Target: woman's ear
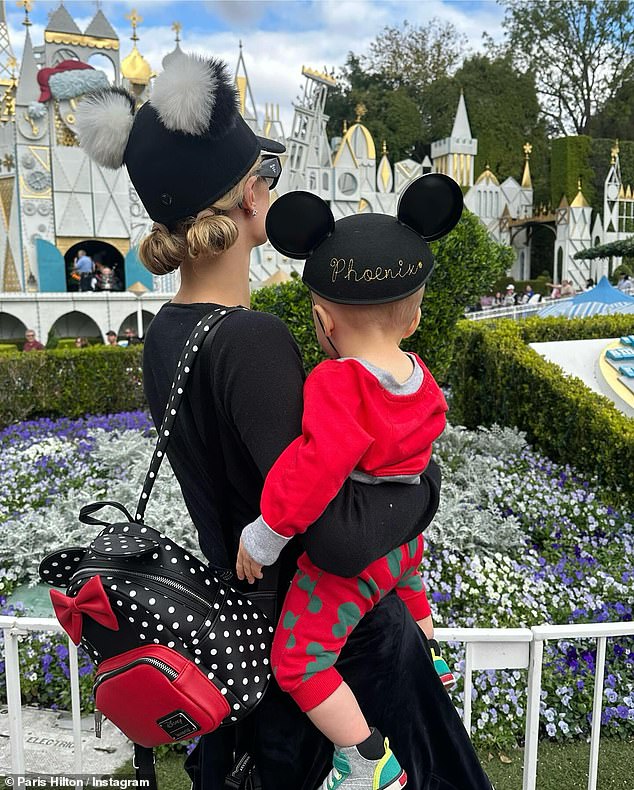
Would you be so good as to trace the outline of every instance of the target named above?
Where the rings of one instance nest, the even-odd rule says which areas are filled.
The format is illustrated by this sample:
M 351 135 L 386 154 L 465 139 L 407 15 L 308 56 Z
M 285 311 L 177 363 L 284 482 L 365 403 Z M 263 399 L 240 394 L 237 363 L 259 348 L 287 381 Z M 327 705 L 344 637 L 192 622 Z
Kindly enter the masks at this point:
M 462 190 L 455 180 L 443 174 L 429 173 L 416 179 L 406 188 L 399 201 L 397 215 L 399 221 L 413 230 L 427 241 L 433 241 L 449 233 L 458 222 L 462 214 L 463 204 Z
M 330 208 L 326 202 L 309 192 L 297 191 L 283 194 L 270 206 L 266 220 L 266 230 L 270 243 L 282 254 L 294 259 L 305 260 L 327 236 L 334 231 L 335 222 Z
M 256 208 L 256 201 L 254 188 L 257 181 L 257 176 L 254 175 L 248 178 L 245 184 L 243 194 L 243 198 L 240 204 L 241 208 L 250 213 Z

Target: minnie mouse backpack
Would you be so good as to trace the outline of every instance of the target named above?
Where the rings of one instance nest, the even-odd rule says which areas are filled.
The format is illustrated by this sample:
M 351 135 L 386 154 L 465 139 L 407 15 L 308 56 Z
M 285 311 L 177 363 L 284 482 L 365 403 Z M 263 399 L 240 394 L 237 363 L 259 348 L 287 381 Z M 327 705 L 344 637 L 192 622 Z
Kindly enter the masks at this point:
M 105 526 L 87 547 L 72 547 L 51 552 L 39 565 L 40 578 L 55 587 L 66 587 L 66 595 L 54 589 L 50 594 L 57 619 L 75 644 L 81 644 L 96 663 L 94 686 L 96 733 L 99 738 L 101 717 L 109 718 L 134 744 L 147 748 L 191 738 L 213 731 L 223 723 L 237 723 L 253 710 L 264 694 L 270 675 L 269 658 L 273 628 L 268 618 L 249 598 L 226 583 L 230 573 L 211 568 L 157 530 L 144 524 L 143 515 L 164 454 L 190 372 L 202 343 L 213 335 L 221 319 L 239 308 L 217 309 L 197 324 L 181 354 L 166 411 L 134 518 L 123 505 L 116 502 L 97 502 L 82 507 L 78 518 L 84 524 Z M 125 518 L 111 524 L 92 515 L 107 505 L 118 509 Z

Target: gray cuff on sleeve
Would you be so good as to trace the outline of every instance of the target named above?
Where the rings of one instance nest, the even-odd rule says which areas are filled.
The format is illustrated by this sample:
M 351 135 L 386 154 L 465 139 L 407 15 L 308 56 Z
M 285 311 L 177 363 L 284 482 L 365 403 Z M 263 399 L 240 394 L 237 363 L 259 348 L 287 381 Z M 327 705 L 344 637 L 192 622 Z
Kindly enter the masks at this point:
M 245 548 L 254 560 L 262 565 L 267 566 L 274 564 L 278 558 L 282 550 L 291 538 L 289 538 L 279 535 L 268 526 L 261 515 L 255 521 L 247 525 L 243 530 L 241 535 L 241 539 Z

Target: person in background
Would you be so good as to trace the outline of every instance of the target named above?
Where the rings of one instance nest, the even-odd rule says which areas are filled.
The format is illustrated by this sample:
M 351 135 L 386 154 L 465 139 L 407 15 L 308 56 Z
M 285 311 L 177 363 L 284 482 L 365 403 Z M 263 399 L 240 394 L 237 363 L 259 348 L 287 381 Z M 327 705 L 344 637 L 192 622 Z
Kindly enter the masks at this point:
M 586 281 L 585 289 L 586 291 L 590 290 L 595 287 L 595 282 L 593 278 L 588 278 Z
M 634 291 L 634 285 L 628 273 L 622 274 L 618 283 L 616 287 L 623 293 L 627 295 L 631 295 Z
M 503 300 L 503 305 L 506 307 L 511 306 L 515 306 L 516 300 L 515 288 L 513 284 L 508 284 L 506 288 L 506 293 Z
M 93 260 L 87 255 L 85 250 L 80 249 L 74 262 L 73 271 L 79 273 L 80 277 L 79 290 L 85 292 L 93 290 L 92 283 L 93 279 L 94 265 Z
M 531 298 L 533 297 L 534 293 L 532 286 L 529 284 L 527 284 L 523 293 L 519 300 L 521 304 L 528 304 Z
M 75 340 L 75 348 L 86 348 L 90 345 L 86 337 L 77 337 Z
M 563 280 L 561 287 L 561 297 L 570 297 L 575 295 L 576 291 L 572 283 L 572 281 L 568 280 Z
M 112 267 L 102 263 L 96 275 L 96 281 L 95 290 L 102 292 L 103 291 L 117 291 L 121 290 L 120 284 Z
M 140 344 L 143 342 L 137 335 L 136 331 L 132 327 L 128 327 L 124 330 L 124 334 L 127 341 L 126 345 L 129 346 Z
M 117 338 L 117 334 L 113 330 L 109 330 L 106 334 L 106 345 L 114 347 L 118 346 Z
M 35 331 L 31 329 L 27 329 L 25 333 L 25 337 L 26 341 L 23 346 L 22 350 L 26 352 L 31 351 L 38 351 L 44 349 L 44 345 L 36 339 Z

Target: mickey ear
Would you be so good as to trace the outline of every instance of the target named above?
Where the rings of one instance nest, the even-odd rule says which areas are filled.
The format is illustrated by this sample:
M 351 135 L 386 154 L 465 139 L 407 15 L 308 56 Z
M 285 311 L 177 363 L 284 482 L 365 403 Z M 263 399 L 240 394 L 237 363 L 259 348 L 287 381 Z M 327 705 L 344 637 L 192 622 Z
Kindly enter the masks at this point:
M 72 547 L 55 551 L 47 555 L 41 562 L 39 568 L 40 579 L 52 586 L 67 587 L 80 562 L 86 553 L 86 549 L 82 547 Z
M 295 191 L 283 195 L 276 200 L 269 209 L 266 220 L 266 231 L 270 242 L 280 253 L 294 259 L 306 259 L 317 246 L 334 230 L 335 222 L 330 208 L 326 202 L 309 192 Z
M 460 219 L 463 208 L 463 199 L 462 190 L 455 180 L 443 174 L 431 173 L 418 178 L 410 184 L 400 198 L 397 214 L 398 220 L 419 234 L 428 242 L 438 239 L 450 232 Z
M 119 169 L 123 164 L 124 155 L 134 118 L 135 100 L 128 92 L 120 88 L 109 88 L 85 96 L 79 104 L 76 115 L 76 125 L 81 146 L 96 163 L 110 169 Z

